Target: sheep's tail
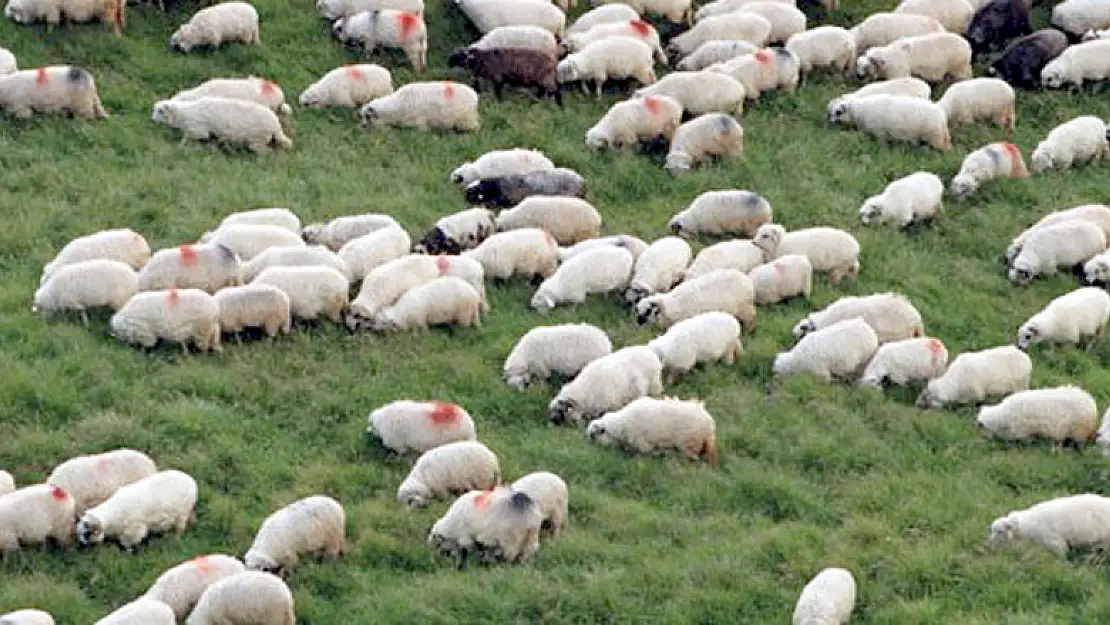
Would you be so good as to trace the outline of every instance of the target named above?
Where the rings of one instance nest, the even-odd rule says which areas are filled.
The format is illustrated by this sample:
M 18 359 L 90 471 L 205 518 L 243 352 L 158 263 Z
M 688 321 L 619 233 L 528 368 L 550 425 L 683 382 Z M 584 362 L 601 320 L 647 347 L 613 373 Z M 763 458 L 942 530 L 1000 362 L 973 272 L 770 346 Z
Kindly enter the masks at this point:
M 715 436 L 715 434 L 706 439 L 703 443 L 700 453 L 701 456 L 705 457 L 709 465 L 713 467 L 719 467 L 719 461 Z

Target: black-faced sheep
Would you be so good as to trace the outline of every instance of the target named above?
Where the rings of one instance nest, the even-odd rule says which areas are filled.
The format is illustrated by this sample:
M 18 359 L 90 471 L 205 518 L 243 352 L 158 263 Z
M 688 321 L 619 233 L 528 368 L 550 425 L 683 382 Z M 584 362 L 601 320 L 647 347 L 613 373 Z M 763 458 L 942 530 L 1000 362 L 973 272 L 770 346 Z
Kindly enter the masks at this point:
M 562 97 L 556 77 L 557 58 L 535 50 L 498 48 L 490 49 L 467 48 L 458 50 L 448 57 L 448 68 L 462 68 L 472 73 L 475 90 L 477 91 L 482 78 L 491 82 L 497 99 L 501 99 L 504 85 L 526 88 L 535 88 L 539 98 L 553 96 L 558 106 L 562 107 Z

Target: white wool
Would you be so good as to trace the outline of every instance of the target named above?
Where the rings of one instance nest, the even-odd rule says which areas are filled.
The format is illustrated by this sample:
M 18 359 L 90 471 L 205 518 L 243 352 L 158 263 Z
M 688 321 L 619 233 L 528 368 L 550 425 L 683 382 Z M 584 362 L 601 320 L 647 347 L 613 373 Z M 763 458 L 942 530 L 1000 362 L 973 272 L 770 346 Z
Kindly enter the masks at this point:
M 1028 389 L 1032 370 L 1032 363 L 1029 356 L 1014 346 L 1004 346 L 973 352 L 962 352 L 952 361 L 943 375 L 930 381 L 916 400 L 917 408 L 940 408 L 948 404 L 970 404 L 979 403 L 992 396 L 1003 396 Z
M 1009 279 L 1016 284 L 1024 286 L 1040 275 L 1054 275 L 1058 267 L 1071 267 L 1077 265 L 1082 265 L 1107 249 L 1107 238 L 1105 232 L 1097 225 L 1087 220 L 1070 220 L 1037 228 L 1030 233 L 1024 242 L 1019 253 L 1014 259 L 1008 274 Z
M 901 386 L 920 381 L 926 382 L 942 375 L 948 363 L 948 351 L 941 340 L 930 337 L 919 337 L 889 342 L 881 345 L 867 366 L 860 379 L 859 386 L 864 387 L 880 388 L 889 384 Z
M 282 118 L 292 116 L 292 109 L 286 104 L 283 90 L 277 83 L 252 75 L 245 78 L 220 78 L 208 80 L 194 88 L 176 93 L 171 100 L 192 101 L 205 97 L 218 97 L 245 100 L 264 106 Z
M 491 151 L 483 154 L 473 161 L 464 163 L 451 172 L 450 179 L 457 186 L 464 188 L 474 181 L 485 178 L 498 178 L 516 174 L 524 174 L 538 170 L 554 169 L 555 165 L 548 157 L 538 150 L 519 148 L 511 148 Z
M 159 339 L 181 344 L 187 353 L 187 343 L 192 342 L 203 351 L 220 351 L 219 307 L 214 297 L 198 289 L 140 292 L 130 299 L 109 321 L 110 334 L 123 342 L 137 344 L 145 348 L 153 348 Z
M 599 97 L 604 83 L 611 80 L 634 79 L 641 85 L 650 85 L 656 82 L 653 55 L 650 46 L 641 39 L 624 35 L 604 38 L 590 43 L 577 52 L 569 55 L 558 62 L 556 69 L 558 82 L 563 83 L 592 81 Z
M 133 449 L 122 448 L 98 454 L 77 456 L 69 459 L 56 466 L 44 483 L 60 487 L 70 494 L 75 500 L 75 516 L 80 517 L 85 511 L 98 505 L 109 499 L 119 488 L 155 474 L 157 470 L 156 463 L 145 454 Z
M 615 3 L 598 6 L 580 15 L 566 30 L 566 36 L 587 31 L 595 26 L 606 23 L 623 22 L 639 19 L 640 14 L 632 7 L 624 3 Z
M 380 439 L 384 447 L 398 454 L 403 454 L 410 450 L 422 453 L 444 444 L 464 440 L 476 440 L 475 424 L 467 411 L 457 404 L 439 401 L 423 401 L 397 400 L 376 409 L 368 416 L 368 432 Z
M 543 516 L 543 522 L 549 529 L 553 536 L 558 536 L 565 528 L 569 515 L 568 505 L 569 497 L 568 489 L 564 480 L 556 474 L 544 471 L 527 474 L 512 483 L 511 488 L 514 492 L 524 493 L 537 503 Z
M 975 13 L 975 9 L 968 0 L 904 0 L 894 9 L 894 13 L 907 13 L 923 15 L 936 18 L 947 31 L 958 34 L 965 34 Z
M 1054 299 L 1042 310 L 1033 316 L 1018 329 L 1017 346 L 1022 349 L 1026 349 L 1031 345 L 1039 343 L 1052 343 L 1075 344 L 1087 339 L 1098 342 L 1104 336 L 1107 323 L 1110 318 L 1110 294 L 1099 287 L 1082 287 Z
M 559 245 L 568 245 L 599 236 L 602 222 L 602 217 L 595 207 L 587 201 L 577 197 L 563 196 L 534 195 L 526 198 L 511 209 L 503 211 L 496 217 L 496 225 L 499 232 L 525 228 L 537 228 L 547 231 Z
M 696 197 L 687 208 L 674 215 L 669 221 L 667 226 L 675 235 L 703 233 L 708 234 L 740 233 L 752 236 L 762 225 L 771 221 L 773 217 L 772 206 L 766 198 L 751 191 L 733 189 L 723 190 L 706 191 Z
M 962 36 L 948 32 L 939 32 L 903 38 L 884 46 L 871 48 L 856 61 L 856 74 L 862 78 L 890 79 L 915 75 L 929 83 L 937 83 L 947 78 L 958 81 L 972 78 L 971 58 L 972 54 L 970 44 Z
M 184 625 L 218 625 L 246 623 L 264 623 L 268 625 L 296 625 L 293 595 L 287 585 L 278 577 L 269 573 L 254 571 L 246 571 L 220 580 L 205 590 L 196 607 L 186 620 Z
M 398 501 L 412 509 L 424 507 L 434 499 L 445 499 L 454 494 L 494 487 L 501 482 L 501 472 L 497 457 L 488 447 L 477 441 L 458 441 L 436 447 L 422 454 L 398 489 L 397 495 Z
M 370 11 L 364 11 L 337 19 L 332 26 L 332 32 L 334 36 L 345 43 L 358 43 L 362 48 L 363 54 L 368 54 L 380 49 L 397 49 L 403 51 L 414 70 L 419 73 L 426 71 L 426 59 L 428 47 L 428 34 L 426 24 L 421 14 L 393 9 L 382 8 Z
M 79 118 L 90 120 L 108 118 L 108 114 L 102 106 L 94 79 L 86 70 L 75 66 L 47 66 L 41 68 L 26 70 L 0 75 L 0 110 L 6 110 L 18 119 L 30 119 L 34 113 L 72 114 Z
M 87 510 L 80 518 L 76 530 L 78 541 L 85 546 L 99 544 L 108 539 L 116 539 L 124 549 L 132 550 L 148 536 L 173 531 L 179 537 L 183 534 L 194 514 L 198 494 L 196 481 L 189 475 L 177 470 L 164 470 L 121 487 L 104 502 Z
M 756 2 L 764 2 L 771 1 L 792 6 L 797 6 L 797 0 L 716 0 L 701 6 L 695 14 L 695 21 L 700 21 L 708 17 L 736 12 L 748 4 Z
M 116 260 L 98 259 L 64 265 L 33 293 L 32 313 L 47 313 L 67 311 L 78 311 L 87 322 L 85 310 L 106 307 L 114 311 L 123 307 L 139 290 L 139 278 L 135 271 L 125 263 Z
M 767 43 L 784 43 L 793 36 L 806 31 L 807 18 L 804 13 L 791 4 L 772 1 L 758 1 L 745 3 L 737 12 L 757 14 L 771 22 L 771 30 L 767 39 Z
M 877 334 L 864 320 L 857 317 L 837 322 L 814 332 L 808 333 L 789 351 L 780 353 L 774 358 L 773 371 L 775 376 L 811 375 L 830 382 L 834 377 L 854 379 L 859 376 L 878 348 L 879 342 Z
M 612 352 L 612 343 L 604 331 L 590 324 L 579 323 L 536 327 L 524 334 L 514 346 L 503 365 L 503 379 L 512 388 L 522 390 L 534 383 L 555 376 L 573 378 L 589 363 Z
M 215 138 L 225 143 L 244 146 L 256 153 L 269 153 L 275 146 L 284 149 L 292 148 L 292 140 L 284 133 L 279 117 L 265 106 L 246 100 L 207 96 L 192 101 L 164 100 L 155 104 L 151 118 L 154 122 L 163 124 L 181 131 L 184 139 L 203 140 Z
M 107 25 L 116 36 L 122 36 L 122 27 L 124 23 L 125 3 L 112 0 L 10 0 L 5 7 L 4 15 L 17 24 L 31 24 L 41 20 L 46 23 L 48 32 L 60 24 L 63 16 L 70 24 L 95 21 L 99 21 Z
M 1097 39 L 1070 46 L 1043 68 L 1041 74 L 1041 85 L 1051 89 L 1059 89 L 1072 84 L 1078 88 L 1086 81 L 1097 82 L 1110 79 L 1110 39 Z
M 712 71 L 684 71 L 672 72 L 653 84 L 639 89 L 634 94 L 638 97 L 653 96 L 671 98 L 681 106 L 684 111 L 694 116 L 715 112 L 725 113 L 738 117 L 742 115 L 745 97 L 749 97 L 743 84 L 727 75 Z M 671 139 L 672 132 L 666 136 Z
M 1084 266 L 1084 275 L 1086 282 L 1090 284 L 1099 283 L 1110 281 L 1110 254 L 1103 252 L 1087 261 Z
M 764 258 L 766 262 L 790 254 L 798 254 L 806 256 L 811 262 L 813 270 L 819 272 L 828 272 L 830 284 L 838 284 L 843 277 L 856 278 L 860 269 L 859 258 L 860 246 L 857 240 L 849 233 L 843 230 L 829 227 L 814 227 L 788 232 L 782 225 L 771 223 L 765 223 L 759 227 L 752 239 L 753 243 L 764 251 Z
M 853 69 L 857 55 L 855 38 L 847 29 L 836 26 L 826 25 L 813 28 L 796 34 L 787 39 L 784 47 L 799 57 L 802 73 L 806 74 L 817 68 L 830 68 L 842 73 L 848 73 Z
M 411 12 L 423 15 L 425 11 L 425 5 L 423 0 L 316 0 L 315 7 L 322 17 L 330 22 L 339 18 L 356 14 L 365 11 L 370 11 L 378 9 L 390 9 Z
M 1085 442 L 1093 438 L 1099 427 L 1099 415 L 1095 398 L 1082 389 L 1073 385 L 1014 392 L 997 404 L 980 407 L 977 419 L 978 427 L 989 435 L 1004 440 L 1026 440 L 1034 438 L 1044 438 L 1059 443 L 1067 441 Z
M 173 609 L 161 601 L 145 597 L 141 597 L 124 605 L 98 621 L 93 625 L 176 625 L 176 619 Z
M 755 101 L 764 93 L 776 90 L 793 91 L 800 81 L 800 62 L 794 53 L 781 48 L 763 48 L 750 55 L 746 55 L 721 63 L 710 66 L 706 71 L 726 75 L 743 86 L 746 99 Z
M 273 267 L 321 266 L 329 267 L 339 272 L 350 282 L 354 282 L 353 268 L 347 263 L 345 258 L 323 245 L 316 244 L 308 245 L 302 243 L 298 245 L 279 245 L 267 248 L 255 256 L 243 266 L 242 277 L 242 283 L 250 283 L 266 269 Z
M 336 218 L 326 223 L 315 223 L 304 226 L 301 234 L 304 242 L 311 244 L 321 244 L 337 252 L 349 241 L 377 230 L 393 226 L 400 227 L 399 223 L 391 216 L 377 213 L 344 216 Z
M 399 227 L 386 227 L 347 242 L 338 252 L 338 256 L 344 265 L 349 268 L 351 282 L 360 281 L 374 269 L 379 266 L 408 254 L 412 245 L 411 239 L 404 229 Z
M 706 113 L 681 125 L 673 136 L 663 167 L 674 176 L 689 171 L 699 164 L 709 162 L 712 158 L 742 159 L 744 152 L 744 129 L 733 117 L 723 113 Z
M 234 557 L 221 554 L 212 554 L 191 559 L 169 569 L 160 575 L 143 596 L 147 598 L 163 602 L 172 609 L 178 621 L 183 621 L 193 609 L 203 593 L 208 587 L 224 578 L 246 571 L 244 564 Z
M 558 252 L 559 260 L 563 262 L 587 250 L 599 245 L 609 245 L 622 247 L 626 249 L 636 258 L 647 248 L 647 244 L 641 239 L 632 235 L 621 234 L 585 240 L 569 247 L 560 247 Z
M 369 126 L 406 127 L 421 130 L 452 130 L 460 132 L 477 132 L 481 125 L 478 107 L 479 99 L 478 93 L 469 86 L 453 81 L 430 81 L 408 83 L 389 94 L 377 98 L 359 108 L 359 118 Z
M 863 54 L 873 47 L 885 46 L 898 40 L 909 37 L 946 31 L 943 25 L 933 17 L 911 13 L 880 12 L 872 14 L 851 29 L 856 45 L 857 53 Z
M 736 39 L 716 39 L 704 43 L 691 53 L 683 58 L 675 67 L 681 71 L 699 71 L 707 68 L 712 65 L 754 53 L 759 47 L 749 42 Z
M 809 581 L 799 595 L 792 618 L 792 625 L 847 625 L 855 605 L 857 591 L 855 579 L 848 570 L 841 568 L 825 568 Z
M 306 108 L 359 108 L 375 99 L 392 93 L 394 89 L 391 73 L 388 69 L 376 64 L 356 64 L 338 67 L 330 71 L 304 90 L 299 96 L 299 104 Z
M 539 536 L 544 520 L 544 514 L 538 502 L 529 495 L 504 486 L 498 486 L 485 490 L 472 490 L 460 496 L 433 526 L 426 542 L 436 553 L 458 557 L 460 568 L 464 567 L 470 553 L 477 550 L 484 559 L 500 560 L 510 563 L 520 563 L 530 560 L 540 548 Z
M 462 253 L 462 257 L 478 261 L 482 266 L 487 277 L 502 280 L 517 276 L 528 278 L 538 276 L 546 279 L 554 273 L 559 263 L 558 251 L 560 249 L 556 241 L 547 231 L 536 228 L 522 228 L 492 235 L 476 248 Z
M 1074 36 L 1084 35 L 1089 31 L 1110 27 L 1110 4 L 1102 0 L 1066 0 L 1055 5 L 1052 10 L 1051 24 Z
M 290 298 L 285 292 L 276 286 L 256 283 L 242 286 L 221 289 L 214 296 L 219 307 L 219 324 L 222 333 L 233 333 L 240 332 L 248 328 L 262 328 L 267 336 L 276 337 L 281 334 L 288 334 L 292 328 L 292 316 Z
M 425 243 L 430 239 L 441 239 L 438 245 L 463 251 L 477 247 L 496 230 L 495 213 L 487 208 L 475 207 L 440 218 L 425 237 Z
M 1086 204 L 1071 208 L 1057 211 L 1050 213 L 1028 228 L 1012 240 L 1006 251 L 1006 259 L 1008 266 L 1016 258 L 1029 235 L 1040 227 L 1073 220 L 1087 220 L 1101 227 L 1110 242 L 1110 206 L 1102 204 Z
M 1082 42 L 1085 42 L 1095 40 L 1101 40 L 1110 39 L 1110 29 L 1105 29 L 1101 30 L 1090 30 L 1085 33 L 1082 38 Z
M 667 292 L 681 281 L 685 272 L 693 257 L 692 249 L 687 242 L 677 236 L 667 236 L 654 241 L 635 261 L 625 297 L 626 301 L 634 304 L 644 297 L 658 293 Z
M 942 211 L 942 199 L 945 187 L 940 178 L 931 172 L 919 171 L 889 183 L 881 194 L 868 198 L 861 207 L 859 213 L 861 221 L 864 225 L 877 224 L 887 224 L 897 228 L 904 228 L 913 223 L 934 218 Z
M 379 312 L 369 325 L 372 330 L 384 332 L 418 330 L 438 325 L 455 324 L 466 327 L 481 327 L 480 317 L 489 310 L 480 293 L 465 280 L 451 275 L 434 279 L 408 290 L 391 306 Z
M 640 397 L 617 410 L 609 412 L 589 423 L 586 432 L 590 440 L 602 445 L 617 444 L 643 454 L 673 450 L 679 451 L 691 461 L 695 461 L 704 456 L 712 467 L 718 465 L 714 420 L 701 400 L 683 400 L 672 398 L 657 399 L 650 397 Z
M 290 310 L 293 317 L 308 320 L 313 320 L 323 316 L 335 323 L 343 323 L 346 310 L 349 300 L 349 282 L 343 274 L 330 267 L 319 265 L 310 266 L 278 266 L 265 269 L 250 284 L 266 284 L 274 286 L 285 292 L 290 302 Z
M 727 313 L 714 311 L 699 314 L 677 322 L 664 333 L 647 343 L 647 347 L 655 352 L 670 380 L 693 369 L 699 363 L 719 361 L 725 365 L 733 365 L 743 354 L 743 347 L 740 337 L 741 327 L 738 321 Z
M 249 280 L 238 256 L 229 246 L 222 244 L 185 244 L 178 247 L 162 249 L 154 253 L 137 275 L 138 289 L 144 291 L 164 290 L 171 288 L 193 288 L 213 293 L 227 286 L 235 286 Z
M 351 304 L 346 323 L 349 330 L 356 330 L 361 324 L 370 324 L 379 312 L 393 305 L 409 290 L 441 277 L 454 276 L 463 279 L 482 295 L 484 291 L 482 284 L 485 271 L 473 259 L 461 257 L 433 256 L 410 254 L 383 264 L 370 271 L 364 279 L 359 294 Z
M 235 225 L 270 225 L 284 228 L 296 234 L 301 232 L 301 220 L 294 212 L 286 208 L 275 207 L 273 208 L 260 208 L 232 213 L 222 220 L 218 227 L 223 227 Z M 205 235 L 198 240 L 203 243 L 209 242 Z
M 703 248 L 697 255 L 692 263 L 684 273 L 684 280 L 690 280 L 714 271 L 725 269 L 733 269 L 746 273 L 764 262 L 763 251 L 748 239 L 737 239 L 717 243 Z
M 894 291 L 863 296 L 845 296 L 838 299 L 823 309 L 812 313 L 796 325 L 792 331 L 795 340 L 799 340 L 808 333 L 821 329 L 840 321 L 860 317 L 874 329 L 882 343 L 920 337 L 924 335 L 925 329 L 921 314 L 907 297 Z
M 693 18 L 692 0 L 620 0 L 619 2 L 630 5 L 639 15 L 648 16 L 659 16 L 672 23 L 682 23 Z M 619 0 L 601 0 L 607 2 L 616 2 Z M 595 1 L 591 4 L 599 4 L 600 2 Z
M 588 295 L 620 291 L 628 287 L 633 268 L 634 260 L 630 252 L 619 246 L 597 246 L 562 263 L 551 276 L 541 283 L 530 302 L 532 308 L 542 313 L 546 313 L 558 305 L 583 303 Z
M 251 4 L 240 1 L 230 1 L 200 9 L 185 24 L 178 28 L 170 38 L 170 45 L 173 49 L 187 53 L 196 48 L 209 46 L 217 48 L 226 43 L 241 43 L 251 45 L 261 45 L 258 13 Z
M 568 423 L 576 425 L 610 411 L 618 410 L 637 398 L 662 394 L 662 364 L 654 351 L 645 346 L 633 346 L 621 349 L 592 361 L 584 367 L 574 379 L 562 387 L 549 405 L 551 420 L 556 423 Z
M 140 270 L 151 257 L 151 250 L 145 239 L 138 233 L 130 229 L 114 229 L 100 231 L 73 239 L 63 247 L 51 261 L 44 266 L 40 284 L 45 282 L 52 274 L 64 265 L 91 260 L 102 259 L 115 260 L 126 263 L 135 270 Z
M 746 274 L 736 269 L 724 269 L 713 271 L 685 281 L 667 293 L 653 295 L 643 299 L 636 306 L 637 320 L 641 325 L 652 323 L 666 329 L 678 321 L 706 312 L 718 311 L 728 313 L 737 318 L 749 332 L 755 327 L 756 311 L 754 303 L 754 286 Z
M 632 146 L 662 137 L 669 141 L 681 123 L 683 105 L 676 99 L 663 95 L 647 95 L 618 102 L 608 109 L 601 119 L 586 132 L 585 141 L 587 148 L 594 151 L 610 148 L 619 149 Z
M 562 37 L 565 30 L 566 16 L 562 10 L 547 0 L 518 0 L 508 3 L 497 0 L 453 0 L 453 2 L 466 16 L 479 32 L 485 34 L 498 27 L 517 25 L 533 25 L 542 27 L 558 37 Z
M 1026 179 L 1029 175 L 1020 147 L 1008 142 L 995 142 L 987 145 L 972 152 L 963 160 L 960 170 L 950 183 L 953 194 L 960 199 L 965 199 L 986 183 L 1004 179 Z
M 587 30 L 568 35 L 562 39 L 562 45 L 568 52 L 572 53 L 580 51 L 593 42 L 617 36 L 628 36 L 643 40 L 652 50 L 655 61 L 666 66 L 667 58 L 661 46 L 661 42 L 658 32 L 650 23 L 637 18 L 625 20 L 600 23 L 591 27 Z
M 6 614 L 0 616 L 0 625 L 55 625 L 55 621 L 49 613 L 40 610 L 32 609 L 20 610 Z
M 1110 157 L 1110 142 L 1107 138 L 1107 123 L 1097 116 L 1086 115 L 1077 117 L 1054 128 L 1043 141 L 1038 144 L 1032 155 L 1032 167 L 1034 172 L 1038 173 L 1052 168 L 1063 169 Z
M 931 95 L 931 86 L 920 79 L 911 76 L 870 83 L 853 92 L 844 94 L 829 101 L 826 109 L 830 119 L 834 110 L 838 108 L 840 104 L 850 99 L 866 97 L 872 95 L 894 95 L 929 100 Z
M 937 103 L 946 113 L 950 128 L 959 125 L 968 125 L 983 121 L 989 121 L 1012 132 L 1016 121 L 1016 96 L 1013 88 L 1002 79 L 985 77 L 987 78 L 973 78 L 955 83 L 948 88 Z
M 672 39 L 667 47 L 667 52 L 680 57 L 689 55 L 706 42 L 714 40 L 730 39 L 746 41 L 761 47 L 767 44 L 772 33 L 773 26 L 770 20 L 755 13 L 733 12 L 700 19 L 691 29 Z
M 541 27 L 532 25 L 513 25 L 494 28 L 468 47 L 474 49 L 520 49 L 531 50 L 547 54 L 553 57 L 558 57 L 560 49 L 555 36 L 549 31 Z
M 43 484 L 39 484 L 16 490 L 0 497 L 0 555 L 18 551 L 21 546 L 44 544 L 50 538 L 64 547 L 72 546 L 75 511 L 75 499 L 59 487 Z
M 778 303 L 790 298 L 799 296 L 809 299 L 812 289 L 813 266 L 807 256 L 799 254 L 786 254 L 768 263 L 757 266 L 747 272 L 753 284 L 755 296 L 754 300 L 757 305 L 768 305 Z
M 14 54 L 10 51 L 0 46 L 0 75 L 9 74 L 18 71 L 18 62 Z
M 857 127 L 864 132 L 882 139 L 928 144 L 935 149 L 946 152 L 951 150 L 951 140 L 944 110 L 932 102 L 913 97 L 879 94 L 838 102 L 829 112 L 829 121 Z
M 321 495 L 315 495 L 295 501 L 276 511 L 263 521 L 250 548 L 243 557 L 247 570 L 264 571 L 286 577 L 295 570 L 300 556 L 308 554 L 332 558 L 340 556 L 346 548 L 346 514 L 341 504 L 333 498 Z
M 1039 544 L 1058 556 L 1065 557 L 1069 548 L 1105 548 L 1110 546 L 1110 498 L 1090 493 L 1061 497 L 1042 502 L 1024 510 L 1013 511 L 991 523 L 989 541 L 992 546 L 998 546 L 1005 542 L 1025 539 Z
M 0 470 L 0 497 L 16 490 L 16 484 L 13 476 L 8 471 Z

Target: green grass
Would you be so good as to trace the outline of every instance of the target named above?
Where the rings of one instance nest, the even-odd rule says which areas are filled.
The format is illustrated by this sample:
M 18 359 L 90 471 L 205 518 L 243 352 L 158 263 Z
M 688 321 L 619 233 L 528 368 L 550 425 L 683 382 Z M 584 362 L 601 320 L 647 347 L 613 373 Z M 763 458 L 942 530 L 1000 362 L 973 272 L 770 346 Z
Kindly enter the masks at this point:
M 24 551 L 0 566 L 0 613 L 32 605 L 52 611 L 61 624 L 90 623 L 143 592 L 161 571 L 197 554 L 245 552 L 258 525 L 270 512 L 299 497 L 325 492 L 348 509 L 350 553 L 337 564 L 304 563 L 292 580 L 300 623 L 786 623 L 805 582 L 824 566 L 847 566 L 860 583 L 854 624 L 908 625 L 941 623 L 1031 625 L 1104 622 L 1110 614 L 1107 568 L 1080 555 L 1061 561 L 1036 548 L 982 549 L 993 518 L 1050 497 L 1106 489 L 1107 461 L 1095 452 L 1053 454 L 1047 445 L 1006 446 L 984 440 L 974 428 L 974 410 L 918 412 L 909 391 L 881 395 L 794 378 L 769 390 L 771 361 L 800 317 L 842 296 L 896 289 L 911 297 L 952 354 L 1012 343 L 1018 324 L 1076 283 L 1065 274 L 1019 289 L 1007 282 L 1000 257 L 1010 237 L 1050 210 L 1107 199 L 1105 165 L 990 186 L 965 204 L 950 201 L 936 227 L 911 235 L 858 225 L 858 206 L 892 179 L 924 168 L 950 180 L 965 154 L 1003 134 L 986 126 L 957 131 L 954 152 L 942 155 L 827 127 L 825 101 L 857 86 L 839 77 L 813 77 L 798 94 L 766 97 L 744 119 L 748 160 L 671 179 L 656 156 L 585 152 L 583 133 L 618 98 L 569 95 L 565 111 L 514 92 L 501 102 L 482 92 L 482 132 L 469 136 L 359 129 L 351 113 L 297 111 L 292 152 L 263 157 L 178 145 L 177 136 L 148 120 L 152 103 L 211 77 L 255 73 L 278 80 L 291 101 L 320 74 L 352 58 L 331 40 L 307 0 L 260 2 L 264 46 L 182 56 L 168 53 L 168 37 L 193 6 L 162 15 L 147 7 L 130 10 L 125 39 L 113 38 L 96 24 L 52 32 L 0 22 L 0 44 L 16 52 L 22 67 L 73 62 L 93 71 L 112 120 L 94 124 L 51 118 L 0 122 L 0 343 L 0 464 L 25 485 L 44 479 L 52 466 L 73 455 L 127 446 L 146 450 L 162 467 L 186 470 L 200 482 L 199 524 L 181 539 L 157 538 L 135 556 L 111 546 L 67 553 Z M 500 382 L 500 365 L 517 338 L 534 325 L 586 320 L 607 329 L 618 348 L 651 339 L 629 311 L 604 297 L 542 318 L 529 310 L 526 285 L 491 288 L 492 313 L 480 330 L 443 330 L 387 337 L 353 336 L 335 325 L 301 330 L 277 343 L 227 344 L 221 355 L 184 357 L 172 348 L 146 355 L 108 337 L 105 313 L 86 328 L 73 318 L 40 320 L 29 312 L 41 265 L 72 237 L 109 227 L 133 227 L 157 249 L 193 240 L 229 212 L 262 206 L 290 206 L 308 223 L 357 212 L 389 212 L 417 236 L 441 215 L 467 208 L 447 173 L 488 149 L 533 146 L 586 176 L 608 233 L 629 232 L 649 240 L 664 235 L 666 220 L 704 190 L 734 187 L 756 190 L 772 200 L 777 220 L 791 228 L 827 224 L 851 230 L 863 244 L 861 277 L 833 289 L 820 277 L 811 301 L 764 308 L 739 365 L 701 369 L 666 390 L 671 395 L 703 398 L 716 418 L 723 466 L 716 471 L 678 458 L 636 457 L 591 445 L 576 430 L 548 427 L 545 407 L 558 388 L 548 384 L 517 394 Z M 446 502 L 410 514 L 393 497 L 413 458 L 389 459 L 364 437 L 367 413 L 401 397 L 448 399 L 467 407 L 510 480 L 535 469 L 559 472 L 571 488 L 571 525 L 565 538 L 544 544 L 533 567 L 456 570 L 432 558 L 423 540 Z M 1027 153 L 1052 127 L 1082 113 L 1110 117 L 1105 95 L 1020 93 L 1016 141 Z M 1110 402 L 1109 344 L 1089 354 L 1074 348 L 1034 349 L 1034 387 L 1074 382 Z M 438 1 L 428 3 L 433 42 L 427 78 L 462 77 L 444 69 L 448 51 L 476 37 L 458 11 Z M 894 2 L 850 1 L 829 20 L 844 26 Z M 395 55 L 389 57 L 397 85 L 417 79 Z

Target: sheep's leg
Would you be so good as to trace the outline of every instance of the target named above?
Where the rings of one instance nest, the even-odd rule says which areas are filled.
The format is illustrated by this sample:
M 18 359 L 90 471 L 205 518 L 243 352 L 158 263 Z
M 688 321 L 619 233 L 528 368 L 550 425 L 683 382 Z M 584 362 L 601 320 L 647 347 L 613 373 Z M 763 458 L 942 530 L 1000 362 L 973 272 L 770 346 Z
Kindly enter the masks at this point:
M 457 570 L 462 571 L 466 570 L 467 566 L 467 561 L 469 553 L 469 550 L 465 548 L 461 548 L 459 553 L 457 566 Z
M 89 321 L 86 310 L 82 308 L 79 312 L 83 325 L 87 327 L 89 325 Z

